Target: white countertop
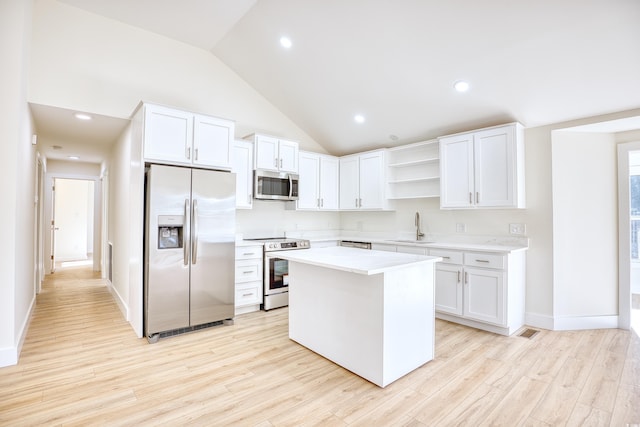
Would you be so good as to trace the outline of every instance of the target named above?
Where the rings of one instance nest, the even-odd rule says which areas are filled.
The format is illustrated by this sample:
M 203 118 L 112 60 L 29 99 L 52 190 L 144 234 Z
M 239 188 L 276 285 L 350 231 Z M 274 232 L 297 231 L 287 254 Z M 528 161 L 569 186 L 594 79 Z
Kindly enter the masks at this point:
M 280 258 L 302 263 L 360 274 L 371 275 L 402 268 L 416 264 L 441 261 L 443 258 L 437 257 L 399 253 L 335 246 L 336 247 L 314 248 L 302 250 L 279 251 L 273 254 Z

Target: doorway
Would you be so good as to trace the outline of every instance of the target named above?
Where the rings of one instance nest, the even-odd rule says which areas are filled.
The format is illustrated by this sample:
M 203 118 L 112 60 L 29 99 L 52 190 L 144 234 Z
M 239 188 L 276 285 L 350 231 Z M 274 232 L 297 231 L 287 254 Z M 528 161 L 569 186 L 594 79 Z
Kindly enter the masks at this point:
M 61 178 L 54 178 L 52 225 L 52 271 L 60 268 L 88 266 L 93 266 L 94 210 L 94 182 L 90 180 Z
M 619 327 L 625 329 L 631 329 L 640 335 L 640 142 L 618 144 L 618 174 L 619 234 Z
M 95 272 L 101 271 L 102 262 L 101 257 L 102 228 L 101 224 L 102 208 L 100 177 L 53 172 L 46 175 L 44 212 L 46 228 L 43 230 L 46 274 L 52 274 L 59 268 L 81 267 L 91 269 Z

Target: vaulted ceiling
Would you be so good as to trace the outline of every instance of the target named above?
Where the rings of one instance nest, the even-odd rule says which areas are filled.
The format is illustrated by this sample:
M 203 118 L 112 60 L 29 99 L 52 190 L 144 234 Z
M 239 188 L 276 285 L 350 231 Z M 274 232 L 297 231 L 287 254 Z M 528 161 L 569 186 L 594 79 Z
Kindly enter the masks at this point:
M 340 154 L 422 140 L 449 133 L 513 121 L 531 127 L 640 107 L 640 0 L 539 0 L 535 1 L 477 0 L 192 0 L 61 0 L 65 3 L 209 50 L 330 152 Z M 457 80 L 466 80 L 471 88 L 462 94 L 452 88 Z M 282 35 L 291 38 L 291 48 L 280 45 Z M 363 124 L 353 121 L 357 114 L 364 118 Z

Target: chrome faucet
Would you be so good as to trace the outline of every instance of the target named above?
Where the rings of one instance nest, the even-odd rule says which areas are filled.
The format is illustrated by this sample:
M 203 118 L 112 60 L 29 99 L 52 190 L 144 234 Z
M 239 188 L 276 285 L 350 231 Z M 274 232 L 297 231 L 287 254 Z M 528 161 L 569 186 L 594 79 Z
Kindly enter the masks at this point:
M 420 239 L 426 235 L 420 230 L 420 216 L 419 212 L 416 212 L 415 216 L 416 236 L 416 240 L 422 240 Z

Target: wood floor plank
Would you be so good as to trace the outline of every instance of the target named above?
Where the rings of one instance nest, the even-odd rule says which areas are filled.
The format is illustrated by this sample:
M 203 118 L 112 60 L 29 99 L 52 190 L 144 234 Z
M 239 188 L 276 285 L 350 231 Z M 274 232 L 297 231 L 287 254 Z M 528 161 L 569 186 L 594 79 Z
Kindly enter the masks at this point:
M 288 339 L 288 308 L 239 315 L 232 326 L 221 326 L 163 339 L 154 345 L 137 338 L 120 311 L 105 283 L 91 271 L 63 269 L 47 277 L 37 301 L 18 365 L 0 369 L 0 426 L 54 425 L 91 426 L 222 425 L 263 427 L 286 426 L 403 426 L 407 427 L 444 426 L 513 425 L 541 427 L 563 425 L 619 426 L 639 422 L 640 380 L 640 340 L 634 331 L 611 330 L 553 332 L 542 330 L 531 338 L 499 336 L 441 320 L 436 320 L 435 359 L 382 389 Z

